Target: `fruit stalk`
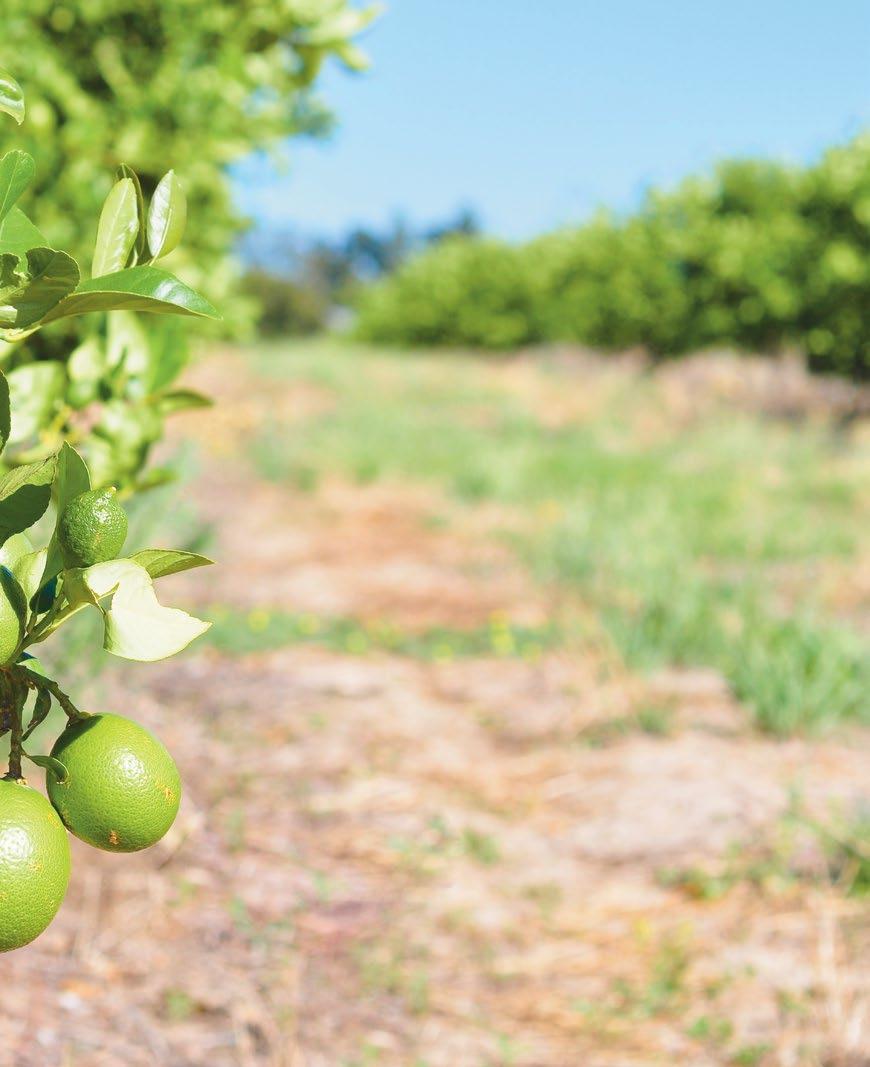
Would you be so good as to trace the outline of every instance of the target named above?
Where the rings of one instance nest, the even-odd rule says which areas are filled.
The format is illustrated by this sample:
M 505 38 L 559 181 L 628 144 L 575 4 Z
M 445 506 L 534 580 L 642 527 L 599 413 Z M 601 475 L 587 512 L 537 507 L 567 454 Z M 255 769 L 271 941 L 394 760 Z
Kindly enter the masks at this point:
M 65 692 L 60 689 L 58 683 L 17 663 L 13 669 L 17 682 L 25 688 L 29 688 L 48 691 L 72 723 L 87 717 L 87 713 L 80 711 Z
M 27 687 L 11 676 L 8 671 L 2 671 L 3 689 L 3 709 L 4 717 L 8 717 L 10 725 L 10 752 L 7 778 L 17 780 L 22 778 L 22 758 L 23 730 L 22 713 L 27 694 Z

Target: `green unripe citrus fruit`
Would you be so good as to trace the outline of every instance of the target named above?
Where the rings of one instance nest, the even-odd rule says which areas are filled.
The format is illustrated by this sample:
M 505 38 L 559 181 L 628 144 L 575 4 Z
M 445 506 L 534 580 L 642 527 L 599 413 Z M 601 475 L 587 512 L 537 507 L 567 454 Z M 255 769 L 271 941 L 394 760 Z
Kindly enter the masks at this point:
M 0 664 L 9 663 L 15 656 L 24 633 L 24 620 L 27 608 L 25 596 L 8 568 L 0 563 Z
M 11 574 L 12 569 L 22 556 L 33 551 L 33 545 L 24 533 L 16 533 L 9 537 L 0 547 L 0 664 L 6 664 L 12 660 L 23 636 L 23 618 L 26 614 L 27 607 L 24 596 Z
M 54 918 L 66 894 L 70 875 L 70 849 L 67 834 L 55 811 L 42 794 L 17 781 L 0 778 L 0 951 L 7 951 L 24 946 L 40 935 Z
M 149 732 L 129 719 L 113 714 L 98 714 L 69 725 L 55 743 L 51 754 L 66 767 L 67 777 L 62 783 L 49 769 L 46 780 L 49 797 L 67 828 L 74 834 L 91 845 L 108 851 L 131 852 L 147 848 L 162 838 L 174 821 L 180 802 L 181 784 L 177 767 L 164 746 Z
M 73 498 L 65 507 L 60 517 L 57 534 L 58 543 L 66 567 L 86 567 L 117 558 L 126 539 L 128 524 L 126 513 L 115 497 L 115 490 L 110 488 L 86 491 Z

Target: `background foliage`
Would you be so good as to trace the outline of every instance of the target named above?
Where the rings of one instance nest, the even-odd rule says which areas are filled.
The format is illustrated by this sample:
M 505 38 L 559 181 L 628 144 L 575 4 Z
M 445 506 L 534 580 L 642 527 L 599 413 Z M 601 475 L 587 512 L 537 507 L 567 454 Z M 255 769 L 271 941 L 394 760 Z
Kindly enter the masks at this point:
M 366 62 L 351 40 L 376 13 L 353 8 L 344 0 L 162 0 L 81 0 L 72 4 L 47 0 L 9 0 L 4 6 L 4 52 L 11 58 L 28 97 L 28 119 L 20 145 L 37 159 L 35 194 L 49 208 L 41 210 L 41 226 L 53 241 L 79 255 L 91 246 L 94 222 L 118 166 L 125 162 L 139 174 L 146 197 L 167 170 L 173 167 L 183 181 L 196 227 L 174 267 L 225 309 L 234 278 L 227 256 L 244 224 L 232 204 L 227 166 L 252 151 L 271 148 L 290 136 L 322 132 L 331 122 L 329 114 L 309 91 L 327 56 L 360 70 Z
M 330 324 L 336 307 L 352 303 L 359 288 L 377 278 L 393 272 L 408 259 L 426 248 L 457 235 L 476 235 L 480 228 L 474 212 L 466 208 L 434 225 L 421 228 L 413 226 L 400 216 L 384 227 L 354 227 L 338 238 L 309 239 L 292 230 L 255 228 L 244 237 L 240 251 L 241 257 L 248 265 L 243 284 L 244 291 L 252 297 L 258 308 L 257 326 L 260 333 L 267 335 L 303 335 L 326 329 Z
M 232 205 L 228 167 L 238 157 L 275 146 L 291 135 L 320 133 L 329 126 L 330 116 L 309 92 L 325 60 L 330 56 L 356 70 L 366 62 L 351 40 L 375 15 L 340 0 L 215 0 L 83 0 L 71 4 L 49 0 L 9 0 L 3 11 L 3 51 L 27 97 L 27 120 L 14 144 L 36 159 L 35 178 L 20 204 L 40 227 L 39 244 L 67 249 L 79 263 L 88 263 L 102 203 L 117 178 L 136 172 L 147 204 L 170 167 L 186 193 L 192 221 L 185 246 L 172 253 L 172 270 L 220 305 L 225 324 L 240 325 L 249 304 L 230 253 L 244 224 Z M 14 463 L 54 450 L 62 440 L 73 440 L 87 457 L 96 484 L 116 484 L 129 491 L 149 487 L 172 475 L 168 470 L 143 473 L 152 446 L 162 437 L 164 416 L 204 400 L 177 391 L 168 402 L 165 394 L 188 360 L 185 330 L 149 318 L 90 316 L 85 321 L 66 322 L 34 337 L 23 334 L 0 346 L 0 362 L 18 389 L 19 432 L 3 462 Z M 27 402 L 33 409 L 25 425 L 21 414 Z
M 461 240 L 431 250 L 361 296 L 359 332 L 365 339 L 408 344 L 463 344 L 493 348 L 550 340 L 570 340 L 614 350 L 640 344 L 660 356 L 674 356 L 711 345 L 727 344 L 754 351 L 799 345 L 813 369 L 870 378 L 870 137 L 864 136 L 826 153 L 816 165 L 802 169 L 755 161 L 731 161 L 718 166 L 712 175 L 687 180 L 671 193 L 652 191 L 636 214 L 622 221 L 602 214 L 583 227 L 557 232 L 518 248 L 489 241 Z

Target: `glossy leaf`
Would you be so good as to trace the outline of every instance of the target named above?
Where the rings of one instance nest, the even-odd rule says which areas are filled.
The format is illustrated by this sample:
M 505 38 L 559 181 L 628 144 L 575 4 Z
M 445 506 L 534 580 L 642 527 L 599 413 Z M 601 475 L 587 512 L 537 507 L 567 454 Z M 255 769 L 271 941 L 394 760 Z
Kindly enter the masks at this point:
M 39 322 L 69 294 L 75 289 L 80 277 L 78 267 L 74 260 L 64 252 L 37 246 L 26 253 L 28 280 L 19 290 L 4 294 L 4 303 L 16 308 L 18 313 L 15 322 L 15 329 L 25 329 Z
M 23 554 L 12 567 L 12 572 L 20 585 L 28 603 L 37 592 L 42 584 L 42 579 L 48 552 L 47 547 Z
M 0 565 L 0 593 L 12 606 L 19 623 L 20 634 L 22 636 L 27 623 L 28 602 L 20 585 L 10 569 L 4 565 Z
M 60 512 L 72 498 L 91 488 L 88 470 L 84 461 L 75 449 L 65 441 L 57 455 L 54 489 L 56 506 Z
M 145 568 L 149 575 L 154 579 L 204 566 L 212 565 L 213 561 L 207 557 L 194 553 L 174 550 L 156 549 L 146 549 L 133 554 L 129 558 L 134 562 Z
M 20 259 L 16 254 L 6 252 L 0 254 L 0 328 L 10 329 L 14 327 L 18 317 L 18 308 L 6 302 L 6 298 L 18 291 L 25 280 L 25 276 L 22 272 Z
M 150 204 L 147 223 L 147 236 L 149 249 L 153 259 L 163 258 L 177 247 L 183 236 L 186 224 L 187 210 L 186 196 L 179 180 L 171 169 L 157 185 Z
M 56 456 L 51 456 L 43 460 L 17 467 L 0 479 L 0 545 L 13 534 L 24 531 L 38 521 L 47 509 L 51 496 L 51 485 L 56 471 Z
M 138 174 L 126 164 L 121 164 L 116 174 L 119 180 L 128 179 L 133 182 L 136 196 L 137 218 L 137 232 L 133 250 L 129 260 L 125 265 L 130 266 L 145 259 L 147 255 L 147 218 L 144 198 Z
M 101 212 L 92 266 L 92 274 L 94 278 L 115 273 L 125 268 L 135 243 L 139 225 L 136 187 L 131 178 L 124 178 L 115 184 L 107 197 Z
M 203 297 L 171 274 L 153 266 L 141 265 L 82 283 L 75 292 L 68 296 L 44 318 L 45 323 L 72 316 L 101 311 L 123 310 L 175 314 L 200 317 L 217 317 L 217 312 Z
M 104 617 L 105 626 L 103 647 L 107 651 L 122 658 L 150 662 L 168 657 L 180 651 L 209 628 L 209 624 L 177 609 L 163 607 L 157 600 L 149 572 L 131 559 L 109 561 L 80 571 L 67 572 L 65 588 L 73 603 L 91 602 L 99 605 Z M 103 607 L 99 602 L 111 596 L 109 607 Z
M 68 776 L 68 772 L 66 766 L 56 758 L 49 755 L 34 755 L 24 751 L 23 755 L 34 764 L 51 773 L 59 783 L 65 782 Z
M 0 221 L 5 217 L 31 182 L 35 172 L 35 163 L 33 157 L 21 150 L 14 150 L 5 154 L 0 161 Z
M 51 696 L 47 689 L 38 689 L 30 722 L 24 735 L 25 739 L 31 735 L 36 728 L 44 722 L 51 710 Z M 33 663 L 36 662 L 31 659 L 26 664 L 28 670 L 34 670 Z M 38 671 L 35 673 L 42 673 Z
M 26 254 L 30 249 L 47 246 L 46 238 L 18 207 L 13 207 L 0 223 L 0 254 L 11 253 L 22 259 L 26 258 Z
M 24 120 L 25 110 L 24 97 L 21 88 L 12 76 L 4 69 L 0 67 L 0 111 L 10 115 L 20 124 Z

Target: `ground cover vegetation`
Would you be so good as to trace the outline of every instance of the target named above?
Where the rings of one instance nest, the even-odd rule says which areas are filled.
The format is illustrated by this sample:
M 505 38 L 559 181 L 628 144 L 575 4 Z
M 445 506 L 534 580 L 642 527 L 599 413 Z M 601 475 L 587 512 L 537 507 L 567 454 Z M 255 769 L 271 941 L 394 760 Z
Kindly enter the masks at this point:
M 542 581 L 579 597 L 592 612 L 573 624 L 610 646 L 629 666 L 646 670 L 672 665 L 708 665 L 720 671 L 763 729 L 782 733 L 852 719 L 867 720 L 870 659 L 865 636 L 826 607 L 814 577 L 819 566 L 844 567 L 861 552 L 867 504 L 862 444 L 846 451 L 824 425 L 777 422 L 723 406 L 703 409 L 695 418 L 673 420 L 664 389 L 616 373 L 605 401 L 584 414 L 602 388 L 553 363 L 542 371 L 554 411 L 538 410 L 516 391 L 492 385 L 485 365 L 474 359 L 307 343 L 278 358 L 266 347 L 260 364 L 269 372 L 303 380 L 329 397 L 308 417 L 292 423 L 269 422 L 247 444 L 262 474 L 308 493 L 336 474 L 362 485 L 394 481 L 435 485 L 464 508 L 498 507 L 507 515 L 499 534 Z M 353 634 L 341 620 L 326 621 L 315 636 L 300 617 L 277 615 L 263 624 L 263 640 L 358 640 L 362 647 L 388 647 L 390 634 Z M 515 634 L 523 648 L 565 640 L 565 621 L 555 617 L 539 632 Z M 416 639 L 424 654 L 462 654 L 463 645 L 435 632 Z M 473 648 L 480 638 L 471 632 L 464 641 Z M 556 398 L 560 386 L 574 401 Z M 811 505 L 816 519 L 802 521 Z M 214 639 L 225 641 L 220 623 Z

